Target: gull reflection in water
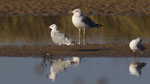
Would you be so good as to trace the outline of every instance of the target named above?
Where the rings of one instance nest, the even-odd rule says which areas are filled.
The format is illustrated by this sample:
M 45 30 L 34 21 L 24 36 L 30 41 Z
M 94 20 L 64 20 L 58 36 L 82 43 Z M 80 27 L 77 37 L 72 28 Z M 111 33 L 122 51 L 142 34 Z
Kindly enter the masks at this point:
M 50 65 L 50 70 L 49 79 L 50 79 L 54 82 L 55 82 L 57 74 L 61 72 L 65 72 L 63 71 L 65 70 L 71 66 L 73 65 L 74 66 L 78 66 L 80 63 L 80 58 L 78 57 L 73 57 L 72 60 L 58 59 L 53 60 L 51 66 Z
M 142 68 L 144 68 L 146 64 L 147 63 L 137 61 L 133 61 L 129 66 L 129 71 L 131 75 L 134 75 L 138 77 L 141 76 L 142 72 L 141 73 Z

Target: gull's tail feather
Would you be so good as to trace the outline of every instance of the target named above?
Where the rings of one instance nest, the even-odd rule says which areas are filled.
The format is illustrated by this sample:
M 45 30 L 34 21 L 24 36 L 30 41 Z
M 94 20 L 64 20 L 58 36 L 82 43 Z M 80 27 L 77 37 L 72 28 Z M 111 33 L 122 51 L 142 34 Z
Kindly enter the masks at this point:
M 72 40 L 71 45 L 76 45 L 77 44 L 74 40 L 73 42 Z
M 99 28 L 104 25 L 96 24 L 96 27 Z
M 141 50 L 145 50 L 147 48 L 145 47 L 143 45 Z
M 147 48 L 145 46 L 141 45 L 139 45 L 138 48 L 142 51 L 143 51 Z
M 139 64 L 137 68 L 141 69 L 147 64 L 143 62 Z

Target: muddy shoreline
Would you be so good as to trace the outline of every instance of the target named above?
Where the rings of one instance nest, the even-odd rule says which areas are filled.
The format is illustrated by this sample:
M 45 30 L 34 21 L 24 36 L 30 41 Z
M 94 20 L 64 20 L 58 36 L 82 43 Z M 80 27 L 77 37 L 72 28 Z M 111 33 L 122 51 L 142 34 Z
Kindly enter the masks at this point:
M 0 46 L 0 56 L 3 57 L 35 57 L 52 57 L 50 56 L 57 57 L 68 57 L 72 56 L 89 57 L 133 57 L 133 54 L 131 50 L 129 49 L 128 44 L 96 44 L 90 45 L 92 44 L 89 44 L 85 45 L 81 45 L 65 46 L 49 45 L 31 45 L 13 46 Z M 145 45 L 147 49 L 145 50 L 143 54 L 137 54 L 141 57 L 150 57 L 150 51 L 149 49 L 150 45 L 148 44 L 143 44 Z

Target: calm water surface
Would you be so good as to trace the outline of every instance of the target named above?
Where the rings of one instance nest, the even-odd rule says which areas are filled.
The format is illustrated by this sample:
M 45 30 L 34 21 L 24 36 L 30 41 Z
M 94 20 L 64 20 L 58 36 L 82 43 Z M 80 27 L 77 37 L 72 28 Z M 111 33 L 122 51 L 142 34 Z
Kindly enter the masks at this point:
M 60 31 L 64 32 L 71 38 L 77 42 L 78 42 L 78 29 L 74 27 L 72 23 L 71 16 L 1 16 L 0 19 L 0 45 L 45 45 L 52 44 L 51 39 L 49 34 L 50 30 L 48 30 L 48 26 L 55 23 L 56 24 L 58 25 Z M 95 29 L 90 29 L 86 30 L 87 34 L 86 36 L 87 38 L 87 43 L 99 44 L 100 43 L 116 43 L 127 42 L 134 38 L 139 37 L 139 36 L 142 37 L 144 42 L 146 42 L 150 41 L 149 37 L 150 35 L 150 28 L 149 24 L 150 20 L 150 16 L 89 16 L 92 20 L 99 24 L 101 24 L 104 26 L 103 27 L 98 29 L 94 28 Z
M 48 78 L 48 76 L 51 72 L 50 71 L 51 65 L 47 60 L 47 63 L 43 63 L 43 60 L 40 58 L 18 58 L 12 57 L 14 58 L 8 57 L 0 57 L 0 67 L 1 65 L 0 74 L 0 84 L 149 84 L 150 82 L 149 77 L 150 79 L 150 72 L 149 74 L 150 68 L 150 58 L 141 58 L 140 57 L 139 62 L 143 62 L 147 64 L 142 68 L 141 73 L 142 71 L 141 76 L 139 76 L 131 75 L 129 71 L 129 65 L 133 62 L 133 58 L 108 58 L 96 57 L 92 57 L 88 58 L 88 57 L 83 58 L 80 60 L 80 64 L 76 65 L 77 66 L 72 65 L 66 68 L 62 71 L 58 73 L 56 78 L 55 82 Z M 73 58 L 69 57 L 71 58 L 62 58 L 65 60 L 70 60 Z

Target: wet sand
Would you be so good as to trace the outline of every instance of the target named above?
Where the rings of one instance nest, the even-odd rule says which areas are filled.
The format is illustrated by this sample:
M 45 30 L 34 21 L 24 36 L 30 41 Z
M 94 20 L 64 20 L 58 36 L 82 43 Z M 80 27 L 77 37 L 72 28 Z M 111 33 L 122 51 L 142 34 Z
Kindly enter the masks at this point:
M 133 57 L 133 54 L 131 50 L 129 49 L 128 44 L 92 44 L 88 44 L 86 45 L 81 45 L 65 46 L 49 45 L 31 45 L 15 46 L 0 46 L 0 56 L 17 57 L 49 57 L 53 56 L 54 57 L 67 57 L 72 56 L 89 57 Z M 143 54 L 137 54 L 141 57 L 149 57 L 150 55 L 150 45 L 148 44 L 143 44 L 145 45 L 147 49 L 145 50 Z M 49 53 L 49 55 L 46 54 Z
M 43 16 L 52 15 L 66 15 L 69 13 L 67 12 L 76 8 L 80 8 L 82 9 L 84 14 L 91 15 L 99 15 L 97 14 L 104 15 L 113 15 L 111 14 L 119 15 L 117 14 L 126 15 L 133 15 L 137 14 L 144 15 L 149 15 L 150 13 L 150 0 L 79 0 L 81 1 L 73 0 L 0 0 L 0 15 L 45 15 Z

